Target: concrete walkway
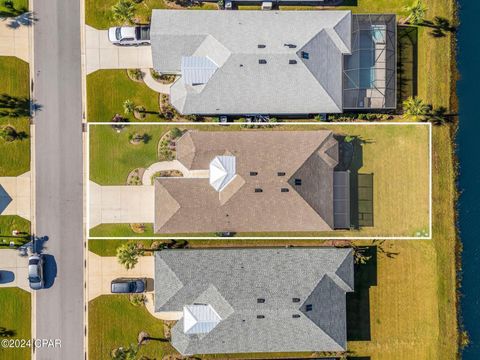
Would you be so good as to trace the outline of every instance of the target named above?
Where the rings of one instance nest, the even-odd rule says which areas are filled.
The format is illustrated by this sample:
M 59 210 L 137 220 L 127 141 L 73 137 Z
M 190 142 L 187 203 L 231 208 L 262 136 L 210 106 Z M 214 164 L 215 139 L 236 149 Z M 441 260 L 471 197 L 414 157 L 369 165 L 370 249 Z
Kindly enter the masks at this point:
M 142 180 L 143 185 L 151 185 L 152 181 L 151 182 L 152 176 L 156 173 L 160 171 L 177 170 L 183 173 L 183 177 L 188 178 L 209 178 L 209 170 L 188 170 L 182 163 L 177 160 L 171 161 L 164 161 L 155 163 L 146 169 L 143 175 Z
M 16 18 L 5 18 L 0 20 L 0 56 L 14 56 L 19 58 L 24 61 L 29 62 L 29 26 L 19 24 L 18 19 Z
M 87 74 L 88 74 L 100 69 L 140 69 L 153 67 L 152 55 L 150 46 L 114 46 L 108 39 L 108 30 L 98 30 L 90 26 L 86 25 L 85 30 L 86 67 Z
M 143 68 L 141 70 L 144 75 L 143 80 L 146 85 L 153 90 L 159 93 L 170 95 L 170 87 L 174 84 L 163 84 L 155 80 L 152 75 L 150 69 Z
M 154 256 L 144 256 L 140 257 L 138 262 L 134 268 L 127 271 L 124 266 L 119 263 L 116 257 L 106 257 L 100 256 L 92 252 L 88 252 L 87 256 L 88 266 L 87 289 L 88 299 L 89 301 L 101 295 L 111 294 L 111 280 L 122 277 L 143 277 L 147 278 L 147 290 L 149 293 L 154 291 L 153 285 L 154 273 Z
M 154 223 L 154 202 L 155 198 L 154 193 L 154 186 L 149 185 L 133 186 L 101 186 L 91 181 L 89 183 L 89 224 L 90 228 L 105 223 Z
M 31 181 L 30 172 L 27 172 L 17 177 L 0 177 L 0 196 L 6 193 L 5 197 L 0 198 L 0 215 L 17 215 L 27 220 L 31 220 Z M 3 187 L 4 193 L 1 189 Z
M 2 249 L 0 252 L 0 271 L 4 272 L 8 271 L 9 272 L 13 273 L 13 279 L 0 280 L 0 287 L 18 287 L 22 289 L 30 292 L 31 290 L 29 286 L 28 279 L 28 257 L 23 257 L 19 256 L 19 251 L 11 249 Z M 5 277 L 5 273 L 1 274 Z

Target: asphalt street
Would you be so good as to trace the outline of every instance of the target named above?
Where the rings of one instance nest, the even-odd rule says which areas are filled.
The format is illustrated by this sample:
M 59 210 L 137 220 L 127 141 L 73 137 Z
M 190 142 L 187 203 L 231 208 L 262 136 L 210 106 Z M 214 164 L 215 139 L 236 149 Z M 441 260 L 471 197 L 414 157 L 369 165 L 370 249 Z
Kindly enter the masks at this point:
M 36 293 L 36 339 L 61 339 L 61 347 L 46 347 L 36 349 L 36 359 L 67 359 L 71 360 L 84 359 L 83 249 L 82 150 L 81 60 L 80 23 L 80 0 L 35 0 L 33 4 L 34 15 L 37 20 L 34 26 L 34 100 L 40 107 L 34 118 L 36 133 L 35 155 L 36 161 L 36 236 L 49 238 L 44 244 L 46 256 L 46 288 Z

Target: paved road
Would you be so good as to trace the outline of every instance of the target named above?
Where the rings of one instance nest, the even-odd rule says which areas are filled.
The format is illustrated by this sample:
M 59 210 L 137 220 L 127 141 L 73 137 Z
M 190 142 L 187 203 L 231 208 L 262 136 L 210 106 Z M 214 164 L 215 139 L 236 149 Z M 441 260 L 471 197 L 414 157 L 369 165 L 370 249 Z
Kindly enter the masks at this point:
M 82 169 L 81 96 L 80 10 L 80 0 L 34 0 L 34 15 L 38 20 L 34 27 L 34 98 L 43 108 L 35 115 L 36 138 L 36 236 L 48 236 L 45 253 L 52 255 L 47 258 L 46 277 L 50 277 L 56 271 L 57 275 L 51 287 L 37 292 L 36 305 L 36 338 L 61 339 L 63 347 L 54 349 L 36 349 L 36 359 L 63 359 L 75 360 L 84 358 L 83 289 L 83 233 Z

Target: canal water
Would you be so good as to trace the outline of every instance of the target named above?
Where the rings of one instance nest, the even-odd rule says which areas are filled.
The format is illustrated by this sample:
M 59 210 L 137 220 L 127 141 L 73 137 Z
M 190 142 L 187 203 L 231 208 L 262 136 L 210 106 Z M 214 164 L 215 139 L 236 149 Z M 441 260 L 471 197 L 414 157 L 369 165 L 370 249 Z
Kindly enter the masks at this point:
M 461 79 L 458 83 L 459 109 L 460 114 L 459 131 L 457 136 L 458 150 L 458 155 L 460 162 L 460 170 L 459 187 L 462 192 L 459 203 L 459 222 L 463 251 L 462 312 L 464 324 L 470 336 L 471 344 L 464 350 L 463 359 L 468 360 L 480 360 L 480 354 L 480 197 L 480 72 L 480 39 L 478 35 L 478 29 L 480 9 L 480 0 L 460 0 L 460 27 L 458 33 L 458 63 Z

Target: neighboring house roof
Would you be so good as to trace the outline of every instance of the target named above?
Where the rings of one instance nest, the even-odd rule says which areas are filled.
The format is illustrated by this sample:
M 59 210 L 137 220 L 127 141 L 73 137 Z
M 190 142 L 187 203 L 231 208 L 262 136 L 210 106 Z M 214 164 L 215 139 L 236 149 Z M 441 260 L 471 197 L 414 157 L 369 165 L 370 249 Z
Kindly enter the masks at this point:
M 183 114 L 237 114 L 260 113 L 283 114 L 308 113 L 331 113 L 342 112 L 342 85 L 343 55 L 351 52 L 351 11 L 235 11 L 153 10 L 150 33 L 154 68 L 158 71 L 180 73 L 181 77 L 171 86 L 170 101 Z
M 0 186 L 0 215 L 5 210 L 12 201 L 12 199 L 11 197 L 1 185 Z
M 334 169 L 338 162 L 338 143 L 331 131 L 321 130 L 317 131 L 230 131 L 226 132 L 188 131 L 176 142 L 177 159 L 189 170 L 211 169 L 210 178 L 155 178 L 155 233 L 195 233 L 225 231 L 242 232 L 285 231 L 328 231 L 334 228 L 333 190 L 334 186 Z M 224 161 L 224 167 L 230 169 L 224 172 L 225 177 L 216 179 L 219 172 L 212 170 L 211 164 L 217 164 L 217 159 L 233 159 L 234 163 L 229 166 Z
M 155 312 L 180 311 L 202 305 L 193 316 L 188 311 L 183 313 L 189 317 L 178 322 L 172 329 L 172 345 L 183 355 L 198 354 L 263 352 L 346 351 L 346 293 L 354 290 L 353 261 L 353 251 L 349 249 L 324 248 L 264 249 L 248 249 L 168 250 L 155 253 Z M 191 328 L 199 323 L 197 331 L 193 335 Z

